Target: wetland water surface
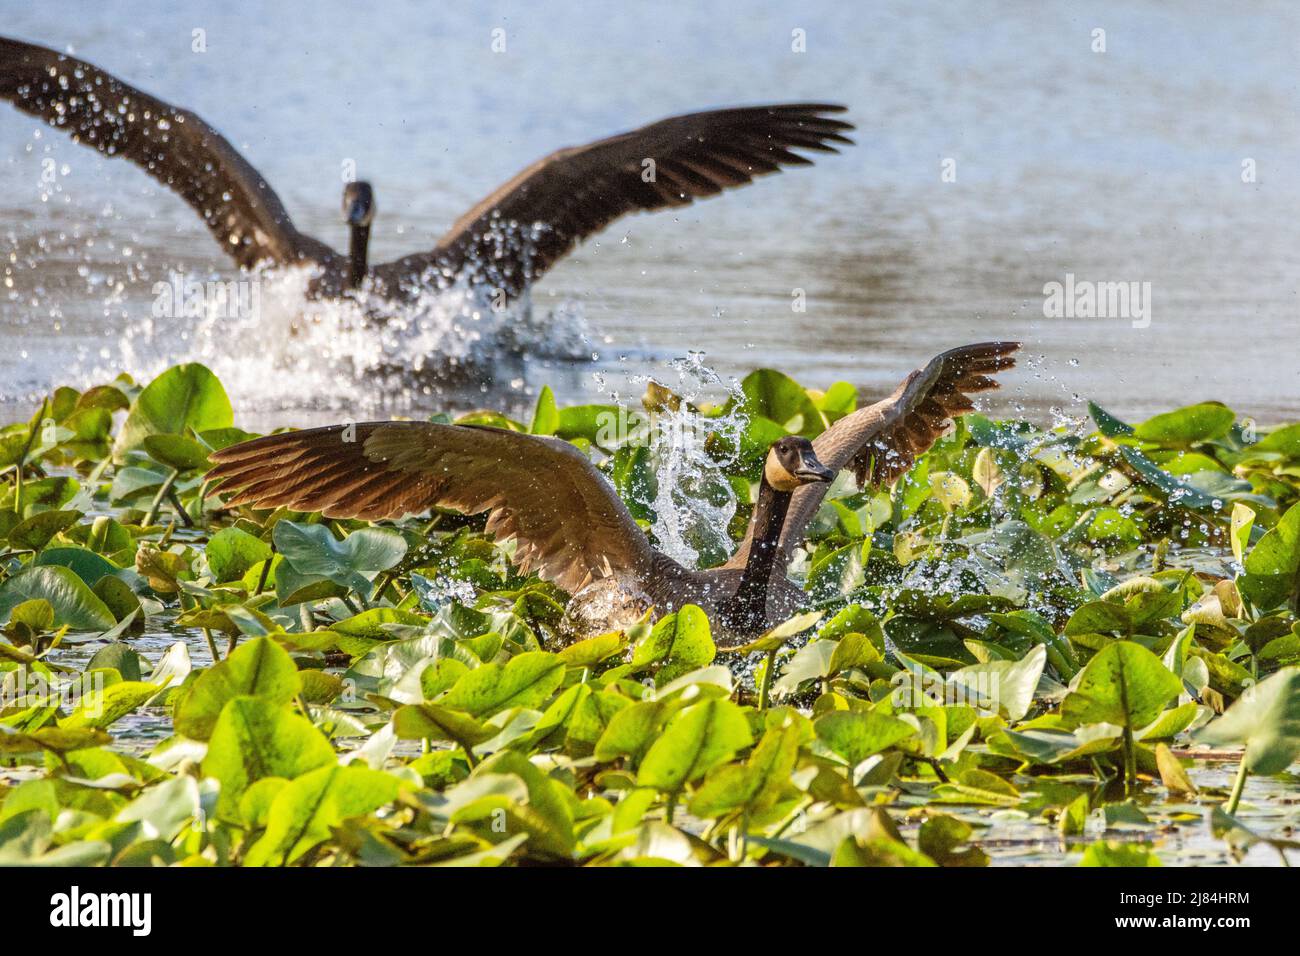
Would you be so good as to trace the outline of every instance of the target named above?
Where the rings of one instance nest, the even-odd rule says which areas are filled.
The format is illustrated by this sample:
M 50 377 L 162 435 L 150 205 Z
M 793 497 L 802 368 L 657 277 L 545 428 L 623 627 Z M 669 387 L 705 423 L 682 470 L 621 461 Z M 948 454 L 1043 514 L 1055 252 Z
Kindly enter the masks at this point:
M 1041 361 L 1010 398 L 1041 419 L 1053 406 L 1075 415 L 1082 395 L 1134 419 L 1189 399 L 1216 398 L 1265 423 L 1299 414 L 1295 249 L 1300 247 L 1300 122 L 1296 117 L 1295 10 L 1122 3 L 1046 8 L 1016 4 L 805 3 L 794 16 L 756 4 L 728 5 L 726 14 L 684 1 L 597 18 L 585 4 L 554 5 L 542 19 L 518 2 L 433 10 L 419 2 L 386 4 L 383 15 L 358 23 L 348 3 L 317 2 L 306 17 L 274 2 L 225 11 L 187 0 L 128 17 L 111 5 L 66 1 L 7 10 L 5 32 L 80 55 L 205 117 L 242 150 L 279 193 L 300 228 L 343 247 L 337 195 L 345 163 L 376 184 L 379 210 L 372 241 L 379 260 L 427 248 L 464 209 L 540 155 L 676 112 L 761 101 L 843 101 L 858 131 L 844 153 L 680 211 L 623 219 L 558 266 L 533 290 L 531 322 L 498 324 L 451 301 L 434 304 L 400 333 L 339 335 L 333 313 L 315 334 L 289 334 L 301 311 L 293 286 L 262 288 L 259 320 L 153 317 L 154 287 L 180 273 L 201 280 L 238 276 L 185 204 L 126 163 L 106 160 L 9 108 L 0 109 L 1 401 L 25 399 L 73 375 L 125 370 L 143 377 L 185 357 L 210 361 L 256 425 L 320 418 L 385 402 L 414 409 L 522 405 L 546 381 L 566 399 L 594 399 L 692 349 L 727 377 L 769 365 L 819 387 L 844 378 L 878 395 L 940 347 L 993 338 L 1020 338 Z M 1045 318 L 1045 284 L 1150 282 L 1147 315 Z M 381 388 L 368 369 L 391 362 L 418 367 L 436 353 L 497 363 L 490 380 Z M 506 52 L 491 52 L 492 29 L 505 29 Z M 205 30 L 206 53 L 192 52 L 194 29 Z M 793 30 L 805 31 L 806 53 L 792 52 Z M 1093 52 L 1095 29 L 1105 30 L 1105 52 Z M 791 311 L 801 289 L 807 311 Z

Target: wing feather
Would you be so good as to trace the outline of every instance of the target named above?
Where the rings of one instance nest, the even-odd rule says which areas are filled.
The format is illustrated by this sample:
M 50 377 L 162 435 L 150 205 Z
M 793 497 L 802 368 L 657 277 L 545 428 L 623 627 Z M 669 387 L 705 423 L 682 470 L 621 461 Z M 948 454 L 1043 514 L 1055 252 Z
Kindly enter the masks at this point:
M 149 95 L 89 63 L 41 46 L 0 36 L 0 95 L 20 110 L 37 117 L 105 155 L 124 157 L 186 201 L 199 214 L 222 248 L 246 269 L 263 262 L 283 264 L 305 259 L 324 261 L 337 256 L 328 246 L 297 231 L 277 195 L 252 165 L 223 137 L 197 115 Z
M 375 422 L 349 426 L 334 426 L 266 436 L 212 453 L 215 464 L 208 477 L 219 481 L 214 490 L 234 494 L 227 504 L 318 511 L 328 517 L 376 520 L 420 513 L 437 506 L 470 514 L 488 512 L 487 530 L 496 540 L 517 539 L 514 563 L 572 592 L 594 579 L 617 575 L 640 584 L 651 571 L 654 555 L 648 540 L 611 487 L 582 452 L 565 441 L 491 428 L 416 422 Z
M 390 296 L 433 268 L 450 276 L 469 270 L 477 281 L 516 296 L 577 243 L 628 213 L 680 206 L 734 188 L 789 165 L 807 165 L 812 162 L 792 149 L 837 152 L 835 145 L 853 142 L 843 134 L 853 126 L 827 115 L 841 112 L 844 107 L 825 104 L 791 104 L 716 110 L 673 117 L 584 146 L 561 149 L 522 171 L 463 215 L 430 252 L 416 254 L 375 268 L 376 278 Z M 654 177 L 647 177 L 648 161 L 653 160 Z
M 887 399 L 859 409 L 836 422 L 812 442 L 818 459 L 831 470 L 851 469 L 860 486 L 882 486 L 893 482 L 911 467 L 917 457 L 931 447 L 951 421 L 975 408 L 967 394 L 999 388 L 998 382 L 989 376 L 1013 367 L 1019 342 L 990 342 L 960 347 L 943 353 L 922 368 L 911 373 Z M 830 487 L 822 482 L 801 487 L 795 491 L 782 530 L 780 567 L 784 569 Z M 753 531 L 751 524 L 739 549 L 726 566 L 741 567 L 746 562 Z

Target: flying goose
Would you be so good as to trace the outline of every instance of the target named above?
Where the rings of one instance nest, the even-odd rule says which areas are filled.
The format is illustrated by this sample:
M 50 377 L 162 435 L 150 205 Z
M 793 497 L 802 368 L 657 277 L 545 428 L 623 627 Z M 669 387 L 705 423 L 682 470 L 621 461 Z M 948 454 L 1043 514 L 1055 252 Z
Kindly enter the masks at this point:
M 266 436 L 213 452 L 215 491 L 236 492 L 227 504 L 321 512 L 325 517 L 373 520 L 400 517 L 443 506 L 471 514 L 489 512 L 485 531 L 497 541 L 515 538 L 514 563 L 574 595 L 569 614 L 588 632 L 618 626 L 605 612 L 652 607 L 664 614 L 690 602 L 704 608 L 723 638 L 747 639 L 791 617 L 807 597 L 785 574 L 789 559 L 838 469 L 852 468 L 861 484 L 884 484 L 897 478 L 939 437 L 948 420 L 974 408 L 967 394 L 998 387 L 990 375 L 1012 366 L 1016 343 L 987 343 L 948 351 L 908 377 L 891 397 L 846 416 L 813 441 L 792 435 L 774 442 L 766 456 L 756 505 L 742 549 L 726 565 L 710 570 L 690 570 L 655 549 L 610 485 L 583 452 L 563 440 L 480 426 L 413 422 L 381 422 L 317 428 Z
M 372 186 L 362 181 L 345 185 L 342 210 L 351 234 L 347 256 L 296 229 L 281 201 L 263 177 L 222 135 L 193 113 L 150 96 L 89 63 L 34 44 L 0 36 L 0 96 L 106 155 L 125 157 L 180 196 L 199 214 L 224 250 L 243 268 L 308 264 L 321 269 L 310 294 L 334 298 L 363 285 L 385 299 L 401 301 L 465 275 L 477 285 L 514 299 L 581 240 L 628 213 L 686 205 L 791 165 L 810 165 L 811 160 L 791 150 L 837 152 L 833 144 L 853 143 L 844 134 L 852 125 L 822 114 L 843 112 L 842 105 L 790 104 L 723 109 L 673 117 L 593 143 L 560 150 L 532 164 L 465 213 L 431 250 L 372 267 L 366 251 L 376 208 Z

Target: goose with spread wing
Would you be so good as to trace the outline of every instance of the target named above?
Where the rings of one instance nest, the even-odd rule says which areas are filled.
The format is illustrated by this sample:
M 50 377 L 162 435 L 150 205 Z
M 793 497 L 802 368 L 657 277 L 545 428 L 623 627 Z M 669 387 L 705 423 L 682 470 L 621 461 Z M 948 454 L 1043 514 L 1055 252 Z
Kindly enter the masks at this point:
M 939 437 L 948 420 L 974 408 L 968 394 L 998 387 L 991 375 L 1013 366 L 1016 343 L 987 343 L 948 351 L 911 376 L 887 399 L 846 416 L 813 441 L 796 435 L 775 441 L 765 457 L 757 501 L 741 551 L 723 567 L 691 570 L 655 549 L 614 490 L 583 452 L 563 440 L 480 426 L 397 421 L 326 427 L 266 436 L 213 452 L 215 492 L 235 492 L 227 504 L 321 512 L 326 517 L 378 520 L 420 513 L 436 507 L 488 514 L 485 531 L 497 541 L 515 538 L 514 564 L 574 594 L 569 613 L 584 633 L 627 623 L 627 612 L 651 606 L 663 614 L 689 603 L 703 607 L 722 636 L 741 640 L 759 634 L 799 611 L 807 594 L 785 576 L 790 557 L 838 469 L 851 468 L 863 485 L 892 482 Z
M 345 185 L 342 210 L 351 234 L 347 256 L 295 228 L 282 202 L 261 174 L 216 130 L 197 115 L 145 93 L 89 63 L 34 44 L 0 36 L 0 96 L 105 155 L 125 157 L 185 200 L 201 217 L 221 246 L 241 267 L 309 265 L 320 269 L 311 291 L 317 297 L 337 297 L 363 287 L 383 298 L 400 302 L 464 276 L 505 299 L 513 299 L 581 241 L 625 214 L 686 205 L 789 166 L 812 164 L 800 151 L 836 152 L 835 144 L 848 144 L 851 125 L 828 115 L 844 111 L 842 106 L 808 103 L 722 109 L 677 116 L 585 145 L 560 150 L 532 164 L 465 213 L 431 250 L 374 266 L 368 259 L 369 232 L 377 210 L 372 186 L 362 181 Z

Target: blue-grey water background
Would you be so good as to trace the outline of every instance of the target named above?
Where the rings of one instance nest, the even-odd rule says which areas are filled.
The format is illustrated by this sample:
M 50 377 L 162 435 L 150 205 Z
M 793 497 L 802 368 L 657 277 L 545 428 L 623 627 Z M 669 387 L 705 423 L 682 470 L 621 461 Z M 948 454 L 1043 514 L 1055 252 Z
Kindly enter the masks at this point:
M 27 404 L 54 383 L 86 384 L 126 370 L 142 378 L 177 360 L 205 360 L 223 376 L 244 424 L 303 424 L 382 405 L 410 412 L 474 405 L 521 409 L 546 381 L 568 402 L 629 395 L 673 358 L 696 350 L 725 379 L 773 365 L 816 387 L 844 378 L 877 395 L 937 350 L 977 339 L 1020 337 L 1033 360 L 992 407 L 996 412 L 1080 416 L 1087 397 L 1130 419 L 1201 399 L 1219 399 L 1265 423 L 1300 415 L 1296 251 L 1300 246 L 1300 101 L 1296 10 L 1282 3 L 865 3 L 711 4 L 673 0 L 653 4 L 350 2 L 132 3 L 1 0 L 3 32 L 76 53 L 151 92 L 196 111 L 233 141 L 276 188 L 299 227 L 342 248 L 346 239 L 337 208 L 344 162 L 375 184 L 380 208 L 372 250 L 381 259 L 428 247 L 465 208 L 538 156 L 680 111 L 767 101 L 835 101 L 849 105 L 858 143 L 838 155 L 683 210 L 621 220 L 557 267 L 537 285 L 525 329 L 486 332 L 458 319 L 382 349 L 419 364 L 421 351 L 472 354 L 492 370 L 492 381 L 383 385 L 348 355 L 371 348 L 360 333 L 292 335 L 293 302 L 263 289 L 259 326 L 152 316 L 153 286 L 179 269 L 200 279 L 238 275 L 188 207 L 130 164 L 101 157 L 3 104 L 0 118 L 0 407 Z M 1151 283 L 1150 327 L 1122 318 L 1044 318 L 1043 286 L 1070 273 L 1083 280 Z M 805 32 L 806 53 L 792 50 L 794 30 Z M 806 312 L 791 309 L 795 289 L 806 294 Z

